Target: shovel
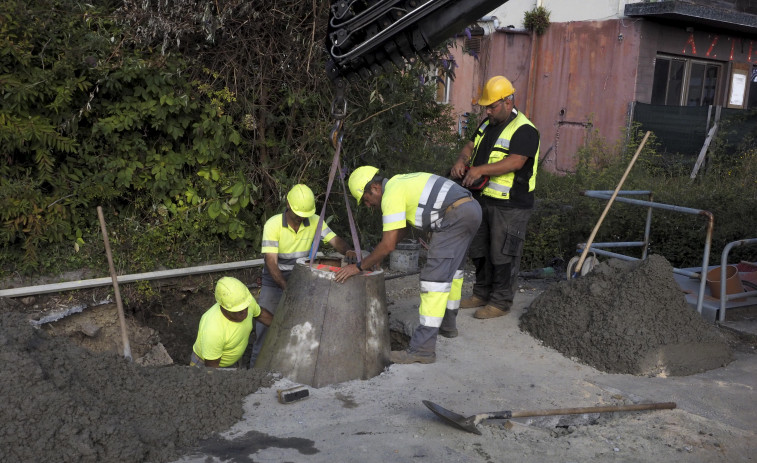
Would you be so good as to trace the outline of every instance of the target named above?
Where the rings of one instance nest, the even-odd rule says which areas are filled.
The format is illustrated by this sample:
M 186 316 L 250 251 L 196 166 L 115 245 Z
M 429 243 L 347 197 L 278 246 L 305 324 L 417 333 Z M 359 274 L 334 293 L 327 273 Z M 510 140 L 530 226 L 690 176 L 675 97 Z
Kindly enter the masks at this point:
M 608 406 L 604 406 L 543 410 L 509 411 L 501 411 L 488 413 L 484 413 L 465 417 L 442 407 L 428 400 L 423 400 L 423 404 L 427 407 L 435 414 L 443 419 L 447 422 L 465 431 L 480 435 L 482 434 L 477 427 L 478 424 L 487 419 L 506 419 L 522 417 L 578 414 L 612 412 L 669 409 L 677 408 L 674 402 Z

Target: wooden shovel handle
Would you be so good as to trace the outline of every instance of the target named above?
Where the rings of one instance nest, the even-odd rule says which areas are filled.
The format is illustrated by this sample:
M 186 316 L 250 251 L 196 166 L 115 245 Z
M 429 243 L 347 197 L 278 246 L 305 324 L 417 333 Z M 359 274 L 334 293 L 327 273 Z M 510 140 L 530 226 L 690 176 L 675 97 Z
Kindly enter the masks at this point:
M 579 273 L 586 258 L 589 250 L 598 231 L 602 222 L 607 214 L 610 208 L 635 162 L 642 150 L 651 132 L 647 131 L 644 137 L 631 160 L 611 197 L 606 205 L 589 238 L 573 271 L 573 277 L 576 277 Z
M 585 407 L 557 409 L 537 410 L 511 411 L 491 413 L 487 418 L 512 418 L 536 416 L 546 416 L 576 414 L 617 412 L 650 410 L 671 409 L 676 408 L 676 402 L 667 402 L 663 403 L 654 403 L 626 405 Z

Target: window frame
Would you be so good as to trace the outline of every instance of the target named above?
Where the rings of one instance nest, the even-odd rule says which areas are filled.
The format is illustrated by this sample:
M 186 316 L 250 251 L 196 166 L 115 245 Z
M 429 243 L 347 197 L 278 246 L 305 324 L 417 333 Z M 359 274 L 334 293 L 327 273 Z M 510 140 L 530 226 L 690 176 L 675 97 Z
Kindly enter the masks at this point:
M 703 65 L 701 90 L 698 98 L 699 102 L 698 106 L 718 105 L 722 103 L 723 98 L 722 94 L 724 75 L 726 68 L 723 62 L 712 60 L 706 60 L 681 56 L 658 53 L 655 57 L 654 69 L 652 81 L 652 85 L 653 93 L 656 83 L 658 61 L 663 60 L 668 62 L 663 100 L 662 104 L 670 106 L 688 106 L 689 95 L 691 90 L 692 74 L 692 70 L 695 65 Z M 683 74 L 681 82 L 681 90 L 678 96 L 676 104 L 668 104 L 671 80 L 670 75 L 676 61 L 683 62 Z M 717 74 L 713 98 L 711 102 L 704 103 L 707 77 L 707 71 L 711 68 L 717 68 Z M 650 101 L 652 101 L 652 95 L 650 95 Z

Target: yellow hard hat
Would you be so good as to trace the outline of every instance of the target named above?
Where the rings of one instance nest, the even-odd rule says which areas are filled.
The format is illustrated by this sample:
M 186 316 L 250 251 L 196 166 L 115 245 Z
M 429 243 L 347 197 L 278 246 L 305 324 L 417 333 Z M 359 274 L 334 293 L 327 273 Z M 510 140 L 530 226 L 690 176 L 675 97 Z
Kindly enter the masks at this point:
M 303 184 L 297 184 L 291 189 L 287 195 L 287 200 L 292 211 L 299 217 L 308 218 L 312 216 L 315 212 L 315 200 L 312 190 L 307 186 Z
M 502 76 L 495 76 L 488 80 L 485 86 L 481 97 L 477 103 L 481 106 L 488 106 L 515 93 L 515 90 L 511 82 L 506 78 Z
M 254 300 L 253 296 L 245 284 L 233 277 L 223 277 L 216 283 L 215 294 L 215 299 L 224 309 L 230 312 L 239 312 L 249 307 Z
M 378 168 L 371 166 L 361 166 L 354 170 L 350 176 L 348 181 L 348 185 L 352 196 L 356 199 L 359 204 L 364 193 L 365 186 L 371 181 L 379 170 Z

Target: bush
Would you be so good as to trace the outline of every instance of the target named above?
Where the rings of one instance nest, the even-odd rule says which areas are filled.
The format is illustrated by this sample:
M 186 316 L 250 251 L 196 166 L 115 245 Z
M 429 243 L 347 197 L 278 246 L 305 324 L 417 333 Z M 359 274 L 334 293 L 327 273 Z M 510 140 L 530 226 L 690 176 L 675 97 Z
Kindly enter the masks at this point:
M 651 190 L 655 202 L 712 212 L 715 218 L 709 261 L 711 265 L 719 265 L 723 248 L 731 241 L 756 237 L 757 223 L 757 148 L 742 147 L 743 151 L 737 156 L 715 151 L 711 157 L 719 161 L 694 183 L 689 177 L 690 171 L 667 170 L 664 160 L 656 153 L 653 134 L 639 156 L 623 186 L 622 190 Z M 581 192 L 587 190 L 614 191 L 640 141 L 638 134 L 631 132 L 628 143 L 609 148 L 601 138 L 595 135 L 592 142 L 578 153 L 579 163 L 575 174 L 560 176 L 540 171 L 537 188 L 537 206 L 530 223 L 522 267 L 527 269 L 548 266 L 552 257 L 559 257 L 567 261 L 578 253 L 576 244 L 586 242 L 606 205 L 606 201 L 581 196 Z M 703 216 L 653 209 L 649 253 L 663 254 L 676 268 L 701 267 L 708 221 Z M 594 242 L 643 241 L 647 208 L 615 201 L 600 227 Z M 742 246 L 734 249 L 729 256 L 729 262 L 757 261 L 757 246 Z M 635 257 L 641 257 L 641 248 L 609 250 Z M 645 196 L 633 198 L 648 200 Z

